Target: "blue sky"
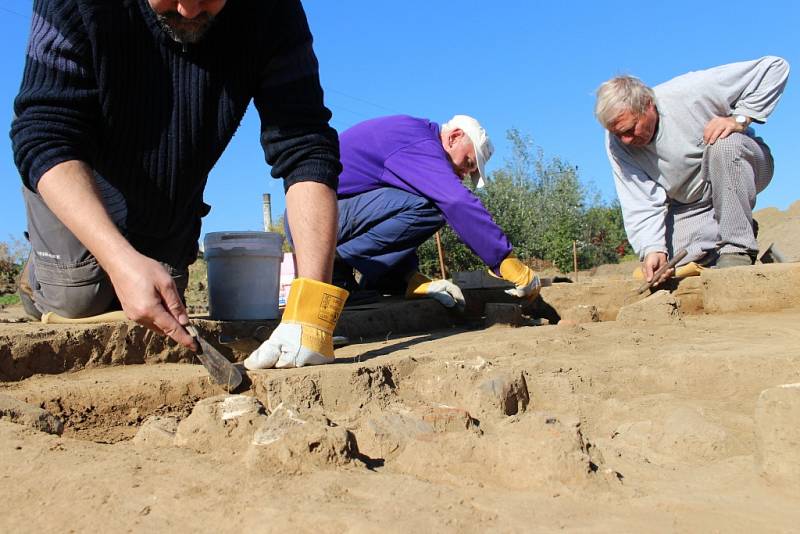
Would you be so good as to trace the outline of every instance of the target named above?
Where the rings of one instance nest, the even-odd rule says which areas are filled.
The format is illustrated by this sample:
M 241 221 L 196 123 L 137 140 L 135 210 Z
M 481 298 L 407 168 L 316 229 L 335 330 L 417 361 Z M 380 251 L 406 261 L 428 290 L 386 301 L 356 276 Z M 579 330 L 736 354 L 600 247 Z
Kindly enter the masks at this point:
M 795 68 L 781 102 L 768 124 L 757 129 L 774 151 L 777 171 L 771 185 L 759 197 L 758 206 L 785 208 L 800 197 L 800 82 L 797 78 L 800 71 L 800 1 L 753 1 L 591 2 L 542 2 L 535 0 L 459 1 L 411 0 L 392 2 L 357 0 L 306 0 L 304 4 L 315 40 L 327 102 L 334 115 L 332 125 L 341 131 L 367 118 L 401 112 L 442 122 L 458 112 L 478 117 L 494 140 L 497 152 L 487 166 L 490 172 L 502 165 L 510 150 L 504 134 L 513 127 L 531 136 L 549 157 L 556 156 L 578 166 L 582 180 L 600 191 L 607 200 L 614 197 L 613 183 L 603 148 L 602 130 L 593 117 L 594 90 L 603 80 L 620 73 L 635 74 L 652 86 L 685 72 L 770 54 L 783 56 Z M 274 218 L 284 211 L 282 182 L 270 178 L 259 143 L 257 116 L 251 108 L 232 143 L 212 173 L 204 200 L 213 206 L 202 231 L 261 229 L 261 193 L 272 193 Z M 22 70 L 31 9 L 31 0 L 0 0 L 0 122 L 7 133 Z M 0 145 L 0 240 L 20 236 L 26 227 L 18 177 L 6 132 Z

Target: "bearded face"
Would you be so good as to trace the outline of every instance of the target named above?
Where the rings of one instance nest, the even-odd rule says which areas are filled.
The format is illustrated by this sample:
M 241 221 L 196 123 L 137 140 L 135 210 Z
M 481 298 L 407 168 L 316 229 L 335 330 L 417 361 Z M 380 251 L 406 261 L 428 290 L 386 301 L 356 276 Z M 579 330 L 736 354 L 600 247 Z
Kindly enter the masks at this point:
M 175 42 L 191 44 L 200 41 L 213 24 L 214 17 L 207 13 L 203 13 L 192 19 L 188 19 L 180 15 L 177 11 L 157 14 L 157 18 L 163 29 Z
M 176 42 L 190 44 L 200 41 L 213 25 L 215 18 L 225 5 L 226 0 L 149 0 L 150 5 L 156 15 L 158 21 L 165 32 Z

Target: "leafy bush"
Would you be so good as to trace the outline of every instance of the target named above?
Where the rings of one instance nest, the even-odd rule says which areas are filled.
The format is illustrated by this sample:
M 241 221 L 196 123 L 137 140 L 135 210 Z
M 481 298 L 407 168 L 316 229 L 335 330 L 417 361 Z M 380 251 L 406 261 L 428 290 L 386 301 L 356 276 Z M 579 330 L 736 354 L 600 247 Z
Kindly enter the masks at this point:
M 28 254 L 28 246 L 26 241 L 20 239 L 12 238 L 7 242 L 0 242 L 0 294 L 16 292 L 16 281 L 21 271 Z
M 630 252 L 623 227 L 621 210 L 617 202 L 607 205 L 603 204 L 595 193 L 591 202 L 586 200 L 590 193 L 580 182 L 577 168 L 558 158 L 546 160 L 542 150 L 534 145 L 530 138 L 515 130 L 510 130 L 507 135 L 513 147 L 511 158 L 502 169 L 496 171 L 483 189 L 477 190 L 476 194 L 510 240 L 517 256 L 527 263 L 534 266 L 542 260 L 551 262 L 564 272 L 571 271 L 573 263 L 573 242 L 577 242 L 579 268 L 588 268 L 605 263 L 616 263 L 620 257 Z M 440 232 L 448 266 L 451 271 L 473 270 L 486 267 L 459 239 L 448 226 Z M 439 276 L 438 255 L 435 242 L 432 238 L 419 248 L 420 270 L 428 275 Z
M 15 292 L 10 294 L 4 294 L 0 295 L 0 306 L 7 306 L 17 304 L 21 301 L 19 297 Z

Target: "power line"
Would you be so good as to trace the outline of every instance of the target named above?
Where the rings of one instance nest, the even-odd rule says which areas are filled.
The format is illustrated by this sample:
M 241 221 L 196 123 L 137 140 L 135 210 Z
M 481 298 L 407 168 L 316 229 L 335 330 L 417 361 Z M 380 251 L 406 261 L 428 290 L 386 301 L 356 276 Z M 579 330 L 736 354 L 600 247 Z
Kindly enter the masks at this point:
M 359 117 L 366 118 L 373 118 L 374 116 L 347 108 L 338 104 L 330 103 L 332 102 L 327 102 L 326 105 L 336 110 L 343 111 Z
M 328 92 L 335 93 L 353 100 L 361 102 L 383 110 L 392 112 L 393 113 L 401 113 L 396 110 L 370 101 L 362 98 L 351 95 L 341 91 L 335 89 L 327 88 L 326 91 Z
M 9 9 L 4 7 L 0 6 L 0 11 L 4 11 L 4 12 L 18 16 L 27 20 L 29 20 L 29 16 L 23 14 Z

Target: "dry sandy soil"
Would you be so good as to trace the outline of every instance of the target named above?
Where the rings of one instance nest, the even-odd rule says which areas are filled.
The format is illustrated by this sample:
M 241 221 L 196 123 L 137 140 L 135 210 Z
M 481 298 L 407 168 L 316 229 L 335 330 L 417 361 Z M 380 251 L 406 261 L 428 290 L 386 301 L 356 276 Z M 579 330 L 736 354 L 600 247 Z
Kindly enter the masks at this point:
M 603 269 L 574 283 L 544 288 L 543 299 L 565 322 L 557 327 L 535 319 L 537 309 L 528 309 L 530 326 L 478 329 L 461 326 L 419 335 L 382 334 L 380 339 L 338 349 L 339 364 L 316 368 L 251 372 L 243 391 L 226 395 L 188 355 L 131 325 L 59 327 L 9 322 L 0 328 L 0 532 L 149 531 L 448 532 L 611 531 L 794 532 L 800 521 L 800 263 L 710 271 L 642 299 L 634 298 L 636 284 Z M 777 235 L 794 239 L 800 227 L 785 224 L 800 214 L 800 203 L 772 226 L 785 225 Z M 788 240 L 781 245 L 783 255 L 800 253 Z M 13 309 L 0 317 L 14 322 Z

